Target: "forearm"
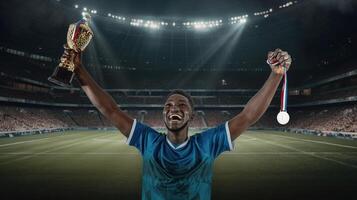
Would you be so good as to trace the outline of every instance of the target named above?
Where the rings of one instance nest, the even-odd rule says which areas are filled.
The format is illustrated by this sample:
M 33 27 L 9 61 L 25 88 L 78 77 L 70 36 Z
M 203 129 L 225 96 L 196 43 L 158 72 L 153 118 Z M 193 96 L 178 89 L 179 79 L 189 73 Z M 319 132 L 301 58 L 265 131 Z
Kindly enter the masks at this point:
M 229 128 L 232 140 L 233 140 L 243 133 L 250 126 L 260 119 L 260 118 L 265 112 L 269 106 L 275 94 L 281 80 L 283 76 L 289 68 L 292 62 L 291 57 L 288 53 L 277 48 L 274 52 L 269 52 L 267 61 L 270 66 L 272 71 L 269 77 L 262 87 L 249 101 L 246 105 L 242 112 L 235 116 L 233 119 L 229 120 Z
M 96 83 L 88 72 L 82 67 L 78 67 L 76 70 L 76 74 L 82 89 L 86 94 L 90 100 L 93 105 L 108 119 L 126 136 L 128 136 L 131 129 L 131 124 L 132 126 L 133 119 L 131 118 L 125 113 L 120 110 L 117 105 L 113 98 L 106 92 Z
M 263 86 L 249 101 L 242 112 L 242 115 L 245 115 L 247 120 L 248 120 L 249 126 L 253 124 L 260 119 L 260 118 L 265 112 L 269 106 L 275 94 L 281 80 L 283 76 L 272 72 L 271 73 L 269 77 Z
M 108 112 L 113 109 L 113 107 L 117 106 L 115 102 L 111 96 L 106 92 L 96 83 L 88 72 L 82 67 L 78 67 L 76 71 L 76 74 L 82 89 L 86 94 L 92 103 L 98 110 L 104 114 Z

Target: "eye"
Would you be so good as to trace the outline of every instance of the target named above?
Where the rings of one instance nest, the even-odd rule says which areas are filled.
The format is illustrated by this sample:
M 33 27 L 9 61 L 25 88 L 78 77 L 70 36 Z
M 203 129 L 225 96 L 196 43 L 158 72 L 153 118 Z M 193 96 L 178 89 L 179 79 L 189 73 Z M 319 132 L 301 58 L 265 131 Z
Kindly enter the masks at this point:
M 178 105 L 181 107 L 186 107 L 187 105 L 182 103 Z

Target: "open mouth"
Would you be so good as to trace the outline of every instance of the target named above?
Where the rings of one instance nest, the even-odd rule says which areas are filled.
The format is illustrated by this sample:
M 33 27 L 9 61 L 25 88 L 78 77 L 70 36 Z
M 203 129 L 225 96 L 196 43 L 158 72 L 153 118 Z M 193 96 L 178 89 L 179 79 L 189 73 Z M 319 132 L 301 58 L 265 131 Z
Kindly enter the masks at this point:
M 177 114 L 171 114 L 173 115 L 169 115 L 169 120 L 172 121 L 181 121 L 183 117 Z

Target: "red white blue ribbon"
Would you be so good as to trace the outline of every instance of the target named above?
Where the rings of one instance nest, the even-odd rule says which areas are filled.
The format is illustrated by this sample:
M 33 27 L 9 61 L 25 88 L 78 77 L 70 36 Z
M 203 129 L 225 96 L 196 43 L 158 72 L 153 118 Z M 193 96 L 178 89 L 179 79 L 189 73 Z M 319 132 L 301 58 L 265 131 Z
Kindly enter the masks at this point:
M 286 112 L 287 110 L 288 93 L 288 82 L 287 75 L 285 67 L 284 69 L 283 84 L 281 92 L 280 101 L 281 102 L 280 111 L 282 111 Z

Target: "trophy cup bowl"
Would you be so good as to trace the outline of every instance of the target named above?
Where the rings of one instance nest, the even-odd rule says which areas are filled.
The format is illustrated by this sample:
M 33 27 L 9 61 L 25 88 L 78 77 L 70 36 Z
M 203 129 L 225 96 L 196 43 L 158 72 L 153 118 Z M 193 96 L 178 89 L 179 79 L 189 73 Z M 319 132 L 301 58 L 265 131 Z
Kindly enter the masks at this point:
M 70 24 L 67 34 L 67 44 L 64 45 L 65 51 L 72 50 L 78 53 L 84 51 L 87 46 L 90 42 L 93 36 L 93 33 L 88 24 L 90 17 L 89 13 L 83 13 L 83 19 L 74 24 Z M 55 69 L 52 75 L 47 79 L 51 82 L 64 87 L 70 87 L 75 74 L 74 54 L 69 54 L 69 58 L 61 58 L 59 65 Z

